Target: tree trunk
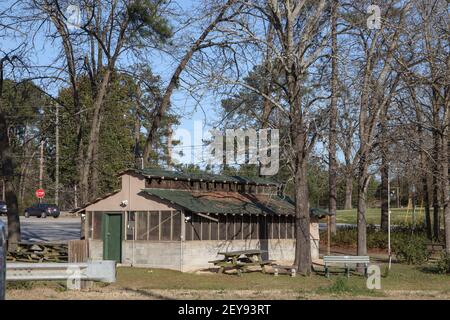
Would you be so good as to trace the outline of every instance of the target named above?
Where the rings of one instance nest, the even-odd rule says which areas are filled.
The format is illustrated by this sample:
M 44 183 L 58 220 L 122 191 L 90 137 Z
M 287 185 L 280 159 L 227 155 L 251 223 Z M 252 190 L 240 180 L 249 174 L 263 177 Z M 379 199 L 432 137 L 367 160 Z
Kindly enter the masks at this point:
M 380 132 L 381 139 L 380 143 L 381 159 L 381 166 L 380 170 L 381 178 L 381 188 L 380 192 L 381 204 L 381 212 L 380 227 L 382 231 L 388 231 L 389 202 L 390 198 L 389 191 L 389 168 L 390 170 L 388 155 L 388 142 L 387 123 L 387 116 L 388 108 L 381 111 L 380 118 Z
M 298 272 L 304 275 L 311 275 L 311 266 L 310 221 L 308 197 L 307 176 L 307 163 L 306 159 L 303 159 L 298 161 L 298 162 L 295 174 L 295 211 L 296 215 L 295 224 L 296 237 L 295 260 L 294 264 L 298 267 Z
M 421 179 L 422 189 L 423 203 L 425 215 L 425 220 L 427 236 L 428 239 L 431 240 L 433 235 L 431 218 L 430 211 L 430 199 L 428 183 L 428 174 L 429 168 L 427 159 L 426 146 L 424 144 L 422 110 L 417 100 L 416 93 L 414 88 L 410 87 L 411 96 L 413 100 L 415 107 L 417 123 L 419 124 L 417 128 L 418 142 L 420 153 L 419 152 L 421 171 Z
M 91 171 L 89 188 L 90 190 L 90 195 L 91 199 L 94 199 L 98 197 L 98 192 L 99 172 L 98 168 L 99 152 L 99 147 L 98 142 L 94 144 L 92 162 Z
M 353 209 L 352 201 L 353 185 L 353 175 L 351 174 L 347 174 L 345 181 L 345 199 L 344 208 L 345 210 L 349 210 Z
M 425 215 L 426 230 L 428 239 L 432 240 L 433 235 L 430 208 L 430 201 L 428 183 L 428 176 L 426 172 L 423 172 L 422 175 L 423 196 L 423 199 Z
M 358 177 L 358 193 L 357 216 L 357 255 L 362 256 L 367 255 L 367 227 L 365 213 L 366 215 L 366 203 L 367 187 L 369 179 L 367 170 L 366 155 L 362 155 L 360 161 Z
M 91 173 L 91 169 L 93 165 L 94 154 L 94 150 L 98 148 L 99 137 L 101 121 L 101 111 L 104 99 L 107 93 L 107 88 L 109 84 L 112 71 L 110 69 L 106 69 L 103 77 L 102 82 L 96 97 L 94 104 L 94 113 L 92 118 L 89 141 L 84 163 L 81 182 L 82 189 L 81 192 L 82 202 L 83 204 L 88 203 L 90 199 L 93 199 L 89 193 L 89 180 Z
M 331 97 L 330 111 L 329 145 L 329 213 L 331 214 L 330 221 L 330 227 L 332 234 L 336 234 L 336 215 L 337 181 L 337 161 L 336 156 L 337 134 L 337 121 L 338 113 L 337 106 L 338 82 L 337 39 L 337 20 L 338 0 L 333 0 L 332 9 L 332 61 Z
M 5 196 L 8 207 L 7 217 L 8 219 L 8 251 L 14 251 L 21 240 L 21 235 L 20 222 L 18 208 L 18 202 L 13 183 L 14 175 L 14 166 L 10 152 L 10 148 L 8 136 L 8 126 L 5 115 L 2 109 L 1 102 L 1 96 L 0 99 L 0 147 L 2 166 L 2 174 L 5 181 L 5 187 L 6 189 Z
M 445 157 L 443 157 L 442 168 L 443 189 L 444 203 L 443 201 L 444 216 L 445 238 L 445 242 L 446 252 L 450 255 L 450 203 L 449 186 L 450 188 L 449 181 L 449 176 L 448 171 L 449 169 L 448 142 L 443 142 L 443 150 Z M 444 137 L 448 137 L 448 135 L 444 135 Z
M 449 152 L 450 137 L 449 133 L 450 117 L 450 110 L 448 110 L 448 103 L 444 111 L 444 127 L 442 139 L 442 181 L 443 197 L 444 217 L 445 239 L 445 243 L 446 253 L 450 255 L 450 200 L 449 187 L 450 189 L 449 180 L 449 163 L 450 159 Z
M 134 140 L 134 156 L 135 166 L 137 169 L 141 169 L 141 141 L 141 110 L 143 109 L 141 105 L 142 101 L 142 94 L 140 86 L 138 83 L 137 87 L 137 91 L 135 111 L 134 118 L 135 116 L 134 123 L 134 128 L 133 132 Z
M 381 218 L 380 227 L 382 231 L 388 231 L 389 199 L 389 165 L 385 155 L 382 155 L 381 176 Z
M 434 143 L 433 150 L 433 158 L 434 162 L 433 165 L 433 196 L 433 236 L 436 241 L 439 239 L 440 231 L 440 219 L 439 215 L 440 209 L 439 199 L 440 187 L 439 179 L 440 173 L 439 166 L 440 168 L 440 151 L 439 153 L 440 145 L 440 139 L 436 128 L 433 132 Z

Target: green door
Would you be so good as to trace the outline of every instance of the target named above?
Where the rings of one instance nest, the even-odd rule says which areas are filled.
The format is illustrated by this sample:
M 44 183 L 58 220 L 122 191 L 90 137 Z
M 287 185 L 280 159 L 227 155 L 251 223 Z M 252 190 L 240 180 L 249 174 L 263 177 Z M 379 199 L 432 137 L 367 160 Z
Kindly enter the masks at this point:
M 103 215 L 103 221 L 102 219 L 103 227 L 103 260 L 114 260 L 119 263 L 121 262 L 122 246 L 121 248 L 122 240 L 122 214 L 107 213 Z

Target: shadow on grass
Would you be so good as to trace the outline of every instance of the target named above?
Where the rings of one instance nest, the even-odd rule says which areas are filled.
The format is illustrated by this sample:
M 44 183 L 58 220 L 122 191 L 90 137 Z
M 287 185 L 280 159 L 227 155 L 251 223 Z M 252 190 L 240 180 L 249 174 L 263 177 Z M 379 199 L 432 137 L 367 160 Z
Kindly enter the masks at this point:
M 172 298 L 149 291 L 142 289 L 124 288 L 125 291 L 134 293 L 139 294 L 148 298 L 150 298 L 156 300 L 177 300 L 173 298 Z
M 415 269 L 427 274 L 433 274 L 438 275 L 440 274 L 438 269 L 437 265 L 433 264 L 428 265 L 416 266 Z

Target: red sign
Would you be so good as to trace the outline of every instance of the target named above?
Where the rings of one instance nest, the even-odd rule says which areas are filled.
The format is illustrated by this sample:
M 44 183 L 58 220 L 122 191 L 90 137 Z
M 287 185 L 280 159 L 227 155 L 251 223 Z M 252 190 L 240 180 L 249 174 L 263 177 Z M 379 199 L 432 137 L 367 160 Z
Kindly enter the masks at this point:
M 45 191 L 42 189 L 37 189 L 35 193 L 36 197 L 40 199 L 44 198 L 45 196 Z

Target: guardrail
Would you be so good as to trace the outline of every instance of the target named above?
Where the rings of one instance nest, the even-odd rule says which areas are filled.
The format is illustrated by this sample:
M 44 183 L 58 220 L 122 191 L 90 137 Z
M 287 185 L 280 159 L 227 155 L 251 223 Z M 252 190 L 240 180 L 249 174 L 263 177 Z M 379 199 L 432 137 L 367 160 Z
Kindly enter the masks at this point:
M 6 266 L 6 281 L 47 280 L 76 280 L 99 281 L 108 283 L 112 283 L 116 281 L 116 261 L 90 261 L 87 263 L 8 263 Z
M 6 282 L 6 230 L 4 223 L 1 220 L 0 223 L 0 300 L 5 300 Z

